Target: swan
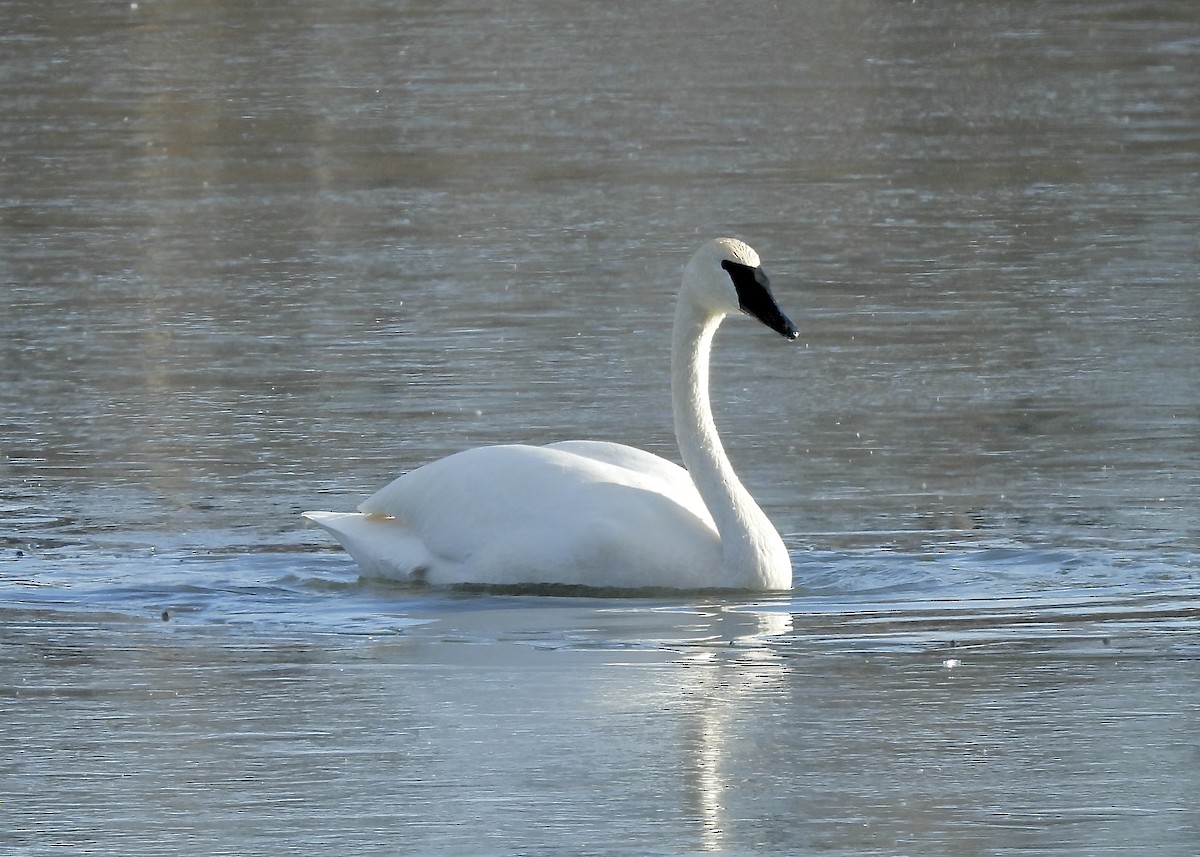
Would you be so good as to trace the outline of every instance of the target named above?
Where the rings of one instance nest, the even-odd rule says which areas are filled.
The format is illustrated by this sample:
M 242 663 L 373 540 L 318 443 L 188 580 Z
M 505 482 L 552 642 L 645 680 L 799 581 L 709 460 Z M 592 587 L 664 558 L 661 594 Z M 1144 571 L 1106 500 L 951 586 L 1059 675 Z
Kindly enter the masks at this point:
M 418 468 L 395 479 L 350 513 L 311 511 L 302 516 L 330 532 L 355 560 L 363 575 L 431 585 L 477 584 L 499 586 L 542 584 L 610 588 L 790 590 L 792 570 L 788 552 L 776 529 L 738 479 L 719 440 L 708 396 L 709 354 L 713 336 L 725 315 L 743 311 L 791 341 L 799 335 L 772 295 L 757 252 L 738 239 L 720 238 L 704 243 L 685 266 L 672 329 L 671 388 L 675 434 L 685 468 L 643 450 L 605 441 L 568 441 L 543 445 L 495 445 L 464 450 Z

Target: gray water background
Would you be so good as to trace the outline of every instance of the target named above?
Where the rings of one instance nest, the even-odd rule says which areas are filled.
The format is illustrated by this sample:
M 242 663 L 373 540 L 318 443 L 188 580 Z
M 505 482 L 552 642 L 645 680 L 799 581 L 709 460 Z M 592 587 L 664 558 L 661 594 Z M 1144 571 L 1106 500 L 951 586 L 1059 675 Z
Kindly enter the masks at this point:
M 1200 5 L 1173 2 L 823 3 L 3 3 L 0 14 L 0 853 L 365 854 L 1196 854 L 1200 828 Z M 348 509 L 399 472 L 469 445 L 589 437 L 627 442 L 675 458 L 667 393 L 667 336 L 680 268 L 700 241 L 724 233 L 751 241 L 802 336 L 795 346 L 740 318 L 722 328 L 714 361 L 714 409 L 733 462 L 783 534 L 794 559 L 796 591 L 777 597 L 556 598 L 414 591 L 360 581 L 348 558 L 297 518 L 305 508 Z

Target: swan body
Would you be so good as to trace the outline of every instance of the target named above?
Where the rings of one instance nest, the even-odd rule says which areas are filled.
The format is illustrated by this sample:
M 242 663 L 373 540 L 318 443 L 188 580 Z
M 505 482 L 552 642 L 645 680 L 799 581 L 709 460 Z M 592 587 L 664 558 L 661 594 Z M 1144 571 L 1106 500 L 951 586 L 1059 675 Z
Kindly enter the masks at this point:
M 348 551 L 364 575 L 437 585 L 468 584 L 502 585 L 555 584 L 608 588 L 737 589 L 771 590 L 791 588 L 791 562 L 779 534 L 737 478 L 720 444 L 708 400 L 708 355 L 713 335 L 725 314 L 747 312 L 791 340 L 797 330 L 776 305 L 755 250 L 735 239 L 715 239 L 701 247 L 686 266 L 672 333 L 672 399 L 677 440 L 686 469 L 641 449 L 600 441 L 568 441 L 545 446 L 505 445 L 467 449 L 402 475 L 362 503 L 356 513 L 306 512 L 304 516 L 329 531 Z

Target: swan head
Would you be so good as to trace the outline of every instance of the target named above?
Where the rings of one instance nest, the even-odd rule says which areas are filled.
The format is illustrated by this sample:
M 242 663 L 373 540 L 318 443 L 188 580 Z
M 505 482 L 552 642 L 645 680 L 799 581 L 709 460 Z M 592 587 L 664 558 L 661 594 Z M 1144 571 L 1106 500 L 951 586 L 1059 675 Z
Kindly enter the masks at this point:
M 794 340 L 799 336 L 798 330 L 779 307 L 771 291 L 769 282 L 756 251 L 744 242 L 730 238 L 717 238 L 706 243 L 692 256 L 684 271 L 684 290 L 694 302 L 712 314 L 721 316 L 738 312 L 742 312 L 755 318 L 787 339 Z

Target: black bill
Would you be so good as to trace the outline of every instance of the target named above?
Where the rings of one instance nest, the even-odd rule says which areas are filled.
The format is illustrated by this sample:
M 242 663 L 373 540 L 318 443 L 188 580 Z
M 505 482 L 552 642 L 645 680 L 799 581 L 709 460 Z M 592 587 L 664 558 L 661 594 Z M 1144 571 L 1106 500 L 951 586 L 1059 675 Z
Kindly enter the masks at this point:
M 722 266 L 729 274 L 734 284 L 742 311 L 753 317 L 790 340 L 796 339 L 799 335 L 798 330 L 782 311 L 772 295 L 768 278 L 761 267 L 754 268 L 743 264 L 726 260 L 722 262 Z

